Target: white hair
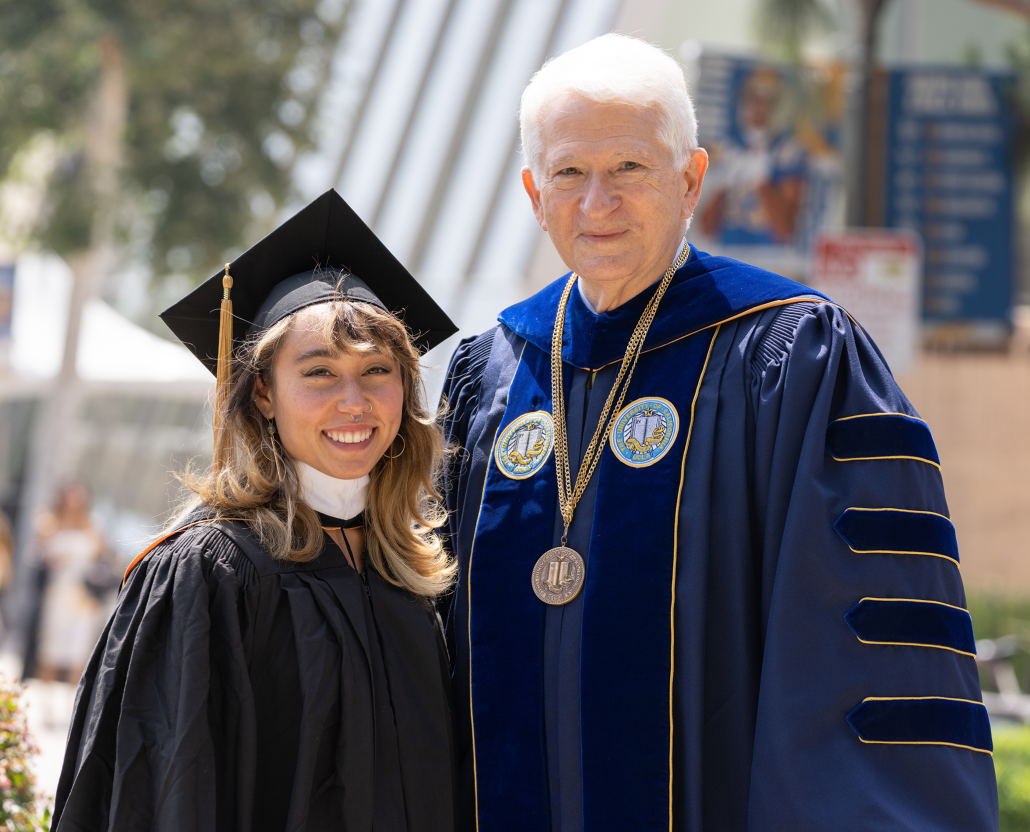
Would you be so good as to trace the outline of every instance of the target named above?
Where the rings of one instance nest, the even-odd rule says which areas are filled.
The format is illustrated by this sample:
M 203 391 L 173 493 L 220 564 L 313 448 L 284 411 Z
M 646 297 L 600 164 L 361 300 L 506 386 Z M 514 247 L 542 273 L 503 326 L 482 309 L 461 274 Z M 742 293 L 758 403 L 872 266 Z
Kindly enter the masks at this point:
M 534 75 L 522 94 L 519 114 L 523 157 L 536 178 L 540 170 L 544 150 L 540 136 L 542 123 L 562 100 L 569 96 L 578 96 L 600 104 L 616 103 L 656 109 L 659 115 L 658 139 L 672 153 L 677 167 L 682 166 L 697 147 L 697 127 L 694 109 L 680 64 L 665 52 L 644 40 L 610 32 L 547 61 Z

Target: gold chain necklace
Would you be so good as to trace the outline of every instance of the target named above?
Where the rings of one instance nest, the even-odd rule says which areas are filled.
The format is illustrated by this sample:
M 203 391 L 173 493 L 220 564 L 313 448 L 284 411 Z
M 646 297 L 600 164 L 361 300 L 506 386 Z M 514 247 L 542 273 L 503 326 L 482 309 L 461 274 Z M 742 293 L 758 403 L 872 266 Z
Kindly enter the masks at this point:
M 617 376 L 603 408 L 597 427 L 585 453 L 573 488 L 571 478 L 563 384 L 561 356 L 565 315 L 568 299 L 578 277 L 575 272 L 570 276 L 558 305 L 551 349 L 552 413 L 554 425 L 554 449 L 557 473 L 559 505 L 564 524 L 561 545 L 543 553 L 533 569 L 533 588 L 538 597 L 546 603 L 554 605 L 565 604 L 574 599 L 582 587 L 585 575 L 585 565 L 581 555 L 565 545 L 574 512 L 601 458 L 601 452 L 608 440 L 622 406 L 646 337 L 660 302 L 675 274 L 689 256 L 690 248 L 684 241 L 681 252 L 662 278 L 657 290 L 646 306 L 631 335 Z

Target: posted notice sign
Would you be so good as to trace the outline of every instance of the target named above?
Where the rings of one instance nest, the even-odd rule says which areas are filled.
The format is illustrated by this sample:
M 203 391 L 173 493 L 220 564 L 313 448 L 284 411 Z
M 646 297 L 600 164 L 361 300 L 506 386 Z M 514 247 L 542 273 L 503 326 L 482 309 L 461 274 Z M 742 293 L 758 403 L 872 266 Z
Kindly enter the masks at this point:
M 912 368 L 918 344 L 921 313 L 921 281 L 922 247 L 919 236 L 907 230 L 869 229 L 822 232 L 815 242 L 809 284 L 842 307 L 864 328 L 876 343 L 894 374 L 903 374 Z

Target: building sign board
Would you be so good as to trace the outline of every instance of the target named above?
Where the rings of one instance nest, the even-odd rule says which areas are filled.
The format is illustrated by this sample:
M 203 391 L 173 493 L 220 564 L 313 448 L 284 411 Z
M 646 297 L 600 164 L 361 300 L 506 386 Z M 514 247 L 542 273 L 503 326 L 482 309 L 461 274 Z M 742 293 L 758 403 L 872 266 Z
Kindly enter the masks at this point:
M 921 295 L 920 289 L 921 241 L 912 231 L 887 229 L 855 229 L 821 233 L 814 243 L 809 284 L 844 308 L 875 342 L 895 375 L 904 374 L 912 368 L 919 342 Z
M 925 246 L 923 318 L 929 336 L 965 325 L 972 340 L 988 341 L 1007 338 L 1010 321 L 1013 278 L 1013 173 L 1011 151 L 1014 127 L 1011 102 L 1015 80 L 1014 75 L 961 68 L 913 68 L 890 72 L 888 81 L 886 183 L 884 225 L 918 231 Z

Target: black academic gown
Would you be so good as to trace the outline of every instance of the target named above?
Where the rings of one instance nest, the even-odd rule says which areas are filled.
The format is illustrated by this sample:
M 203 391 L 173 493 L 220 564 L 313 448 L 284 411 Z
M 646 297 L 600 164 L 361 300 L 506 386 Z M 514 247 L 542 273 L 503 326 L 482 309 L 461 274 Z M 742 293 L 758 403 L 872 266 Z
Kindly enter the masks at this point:
M 578 598 L 563 607 L 546 607 L 533 595 L 529 579 L 537 557 L 561 539 L 553 453 L 543 442 L 536 468 L 501 470 L 501 441 L 518 419 L 550 413 L 550 333 L 564 279 L 500 315 L 501 326 L 462 344 L 454 354 L 445 388 L 448 439 L 462 448 L 446 478 L 452 545 L 462 570 L 447 622 L 453 661 L 462 790 L 461 829 L 615 832 L 624 829 L 687 832 L 822 832 L 826 830 L 994 830 L 998 822 L 989 725 L 981 699 L 954 535 L 930 432 L 897 386 L 874 345 L 846 312 L 807 288 L 742 263 L 693 251 L 661 303 L 625 401 L 667 403 L 679 416 L 650 459 L 625 461 L 609 443 L 569 529 L 568 543 L 586 559 L 586 582 Z M 614 311 L 594 316 L 572 291 L 563 342 L 563 374 L 572 476 L 595 428 L 631 331 L 654 287 Z
M 367 830 L 445 832 L 454 828 L 454 760 L 446 654 L 436 615 L 427 603 L 387 583 L 368 564 L 360 577 L 327 535 L 323 552 L 307 564 L 272 560 L 243 522 L 202 522 L 161 543 L 134 568 L 80 683 L 55 808 L 53 830 L 164 830 L 182 832 Z

